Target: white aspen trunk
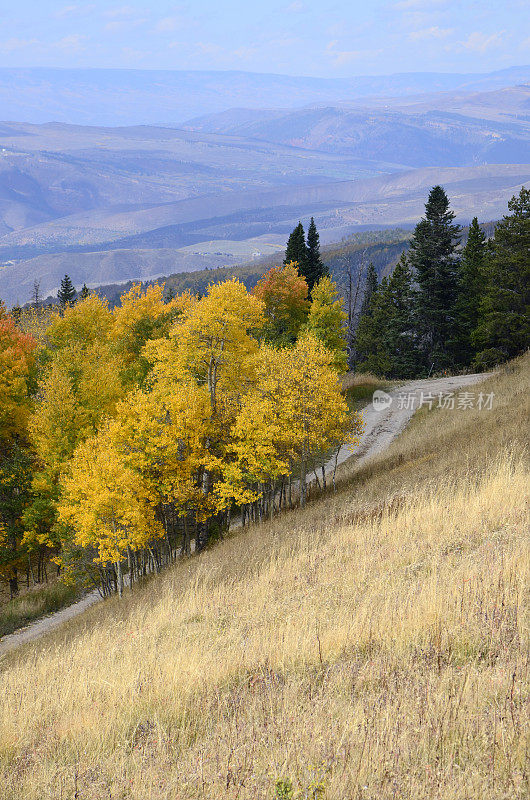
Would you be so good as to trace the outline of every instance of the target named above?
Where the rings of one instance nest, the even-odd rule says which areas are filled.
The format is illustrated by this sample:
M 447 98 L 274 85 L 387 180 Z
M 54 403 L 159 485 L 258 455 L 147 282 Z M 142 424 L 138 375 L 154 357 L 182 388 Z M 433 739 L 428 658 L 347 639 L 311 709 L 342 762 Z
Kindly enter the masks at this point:
M 116 563 L 117 582 L 117 586 L 118 594 L 120 598 L 123 596 L 123 577 L 121 563 L 119 559 Z
M 305 506 L 307 493 L 306 478 L 306 464 L 305 451 L 303 451 L 302 456 L 301 462 L 300 483 L 300 506 L 303 507 Z

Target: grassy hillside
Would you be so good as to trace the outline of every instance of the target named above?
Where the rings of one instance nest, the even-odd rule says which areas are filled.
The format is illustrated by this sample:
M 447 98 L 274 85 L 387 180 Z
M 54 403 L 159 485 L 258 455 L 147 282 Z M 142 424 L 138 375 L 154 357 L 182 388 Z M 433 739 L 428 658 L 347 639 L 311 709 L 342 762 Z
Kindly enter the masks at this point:
M 5 657 L 1 677 L 3 702 L 0 712 L 0 778 L 6 800 L 54 798 L 246 799 L 313 798 L 370 800 L 436 798 L 526 798 L 524 703 L 528 702 L 528 607 L 525 592 L 530 577 L 525 500 L 529 486 L 524 434 L 528 411 L 528 355 L 486 382 L 483 391 L 495 392 L 493 410 L 422 411 L 390 449 L 357 472 L 348 462 L 342 468 L 339 491 L 272 522 L 237 534 L 198 557 L 185 562 L 123 599 L 106 601 L 40 644 Z

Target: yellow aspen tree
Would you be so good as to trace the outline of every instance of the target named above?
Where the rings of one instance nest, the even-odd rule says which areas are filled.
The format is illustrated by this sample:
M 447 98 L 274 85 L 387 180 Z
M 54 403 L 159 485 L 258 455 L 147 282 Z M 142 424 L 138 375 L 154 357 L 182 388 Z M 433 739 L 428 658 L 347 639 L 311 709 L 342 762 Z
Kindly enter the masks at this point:
M 188 515 L 194 510 L 197 519 L 204 520 L 217 511 L 214 494 L 204 495 L 199 486 L 199 477 L 204 470 L 212 470 L 215 466 L 207 447 L 209 435 L 210 405 L 206 389 L 190 381 L 168 385 L 161 382 L 155 384 L 150 391 L 142 390 L 136 391 L 119 404 L 117 411 L 117 424 L 113 426 L 113 444 L 120 452 L 123 463 L 140 474 L 152 497 L 162 510 L 162 517 L 167 506 L 172 513 L 184 520 L 185 533 L 184 551 L 189 554 L 189 531 L 187 525 Z
M 123 363 L 122 375 L 125 383 L 130 386 L 141 384 L 148 372 L 149 364 L 141 353 L 147 340 L 154 340 L 166 337 L 174 321 L 187 307 L 191 302 L 191 296 L 187 293 L 164 302 L 164 286 L 156 283 L 143 289 L 140 283 L 135 283 L 130 290 L 121 296 L 119 305 L 113 311 L 112 337 L 115 343 L 116 349 Z
M 93 293 L 71 305 L 67 305 L 62 314 L 55 314 L 50 321 L 46 330 L 46 335 L 51 349 L 55 351 L 78 344 L 82 347 L 86 347 L 97 342 L 110 342 L 110 335 L 113 322 L 113 317 L 106 300 Z
M 20 546 L 23 531 L 21 517 L 29 498 L 32 457 L 27 441 L 27 425 L 31 407 L 31 386 L 34 376 L 37 343 L 33 337 L 22 332 L 0 301 L 0 571 L 9 581 L 11 596 L 18 594 L 18 570 L 21 566 L 20 559 L 25 555 Z
M 293 262 L 284 265 L 271 268 L 258 282 L 252 293 L 256 297 L 264 302 L 265 325 L 260 333 L 265 340 L 277 346 L 285 346 L 294 343 L 301 327 L 307 319 L 309 307 L 307 282 L 303 276 L 299 275 L 297 266 Z
M 59 520 L 72 530 L 74 544 L 94 551 L 94 563 L 103 565 L 114 564 L 118 575 L 118 589 L 120 596 L 123 589 L 122 562 L 129 549 L 133 551 L 146 547 L 149 542 L 162 537 L 164 532 L 162 527 L 155 517 L 154 509 L 149 491 L 137 472 L 124 464 L 112 441 L 112 424 L 110 423 L 97 435 L 80 444 L 76 450 L 61 483 L 61 499 L 58 510 Z
M 347 369 L 347 361 L 345 331 L 345 323 L 347 316 L 343 308 L 343 301 L 338 295 L 336 284 L 329 276 L 324 276 L 312 289 L 312 299 L 307 322 L 302 331 L 308 333 L 320 340 L 333 353 L 333 364 L 338 371 L 343 372 Z
M 0 441 L 11 437 L 25 430 L 30 408 L 29 383 L 35 364 L 35 354 L 37 343 L 33 337 L 18 330 L 13 320 L 7 313 L 4 306 L 0 300 Z
M 50 322 L 46 333 L 47 348 L 40 358 L 44 363 L 32 414 L 29 423 L 29 435 L 37 457 L 37 471 L 33 479 L 35 498 L 24 514 L 26 532 L 25 540 L 28 545 L 48 543 L 52 548 L 58 545 L 55 527 L 59 477 L 75 448 L 81 441 L 94 434 L 103 418 L 114 413 L 116 402 L 125 394 L 120 379 L 120 363 L 109 340 L 112 318 L 105 301 L 93 294 L 74 305 L 66 307 L 62 316 L 57 315 Z
M 362 422 L 359 414 L 350 414 L 333 364 L 333 355 L 320 341 L 309 334 L 299 340 L 294 348 L 273 349 L 269 347 L 262 347 L 254 360 L 256 383 L 243 402 L 242 411 L 236 429 L 242 444 L 238 448 L 258 454 L 264 452 L 268 459 L 274 460 L 266 446 L 274 445 L 276 455 L 276 470 L 282 470 L 287 459 L 299 467 L 301 500 L 303 506 L 306 498 L 306 479 L 308 467 L 331 448 L 348 441 L 354 447 L 362 428 Z
M 234 279 L 221 284 L 209 286 L 204 297 L 191 303 L 174 324 L 167 339 L 146 343 L 145 354 L 153 366 L 148 382 L 169 395 L 176 385 L 192 383 L 206 392 L 208 403 L 207 434 L 203 441 L 203 464 L 198 481 L 207 508 L 215 499 L 214 485 L 220 480 L 224 466 L 230 461 L 231 429 L 241 405 L 241 399 L 255 380 L 250 358 L 257 350 L 258 344 L 253 334 L 264 324 L 263 303 L 248 292 L 243 284 Z M 218 512 L 222 511 L 229 501 L 217 495 Z

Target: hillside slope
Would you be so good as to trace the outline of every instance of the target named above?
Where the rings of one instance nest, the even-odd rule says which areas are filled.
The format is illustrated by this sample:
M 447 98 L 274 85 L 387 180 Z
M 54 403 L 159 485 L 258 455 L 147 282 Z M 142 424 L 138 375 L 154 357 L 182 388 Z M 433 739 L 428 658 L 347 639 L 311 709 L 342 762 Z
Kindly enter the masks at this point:
M 103 797 L 244 799 L 279 798 L 300 797 L 371 800 L 439 798 L 522 798 L 526 794 L 524 705 L 527 701 L 528 630 L 525 592 L 530 574 L 527 540 L 528 467 L 523 438 L 528 411 L 529 356 L 511 365 L 476 389 L 473 409 L 422 411 L 389 450 L 356 471 L 343 464 L 339 492 L 266 524 L 238 534 L 200 556 L 180 565 L 120 602 L 116 598 L 92 609 L 60 632 L 4 659 L 1 678 L 3 702 L 0 714 L 0 776 L 6 799 L 70 796 L 93 800 Z M 491 410 L 478 408 L 478 391 L 493 393 Z

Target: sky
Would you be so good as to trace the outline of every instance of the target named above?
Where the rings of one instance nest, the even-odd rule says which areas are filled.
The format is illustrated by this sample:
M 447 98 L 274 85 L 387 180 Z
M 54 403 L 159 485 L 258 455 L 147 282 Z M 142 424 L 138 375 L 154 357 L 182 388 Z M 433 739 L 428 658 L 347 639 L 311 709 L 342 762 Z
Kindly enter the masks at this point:
M 152 69 L 237 70 L 327 77 L 331 78 L 402 72 L 484 72 L 530 63 L 530 0 L 334 0 L 269 0 L 263 3 L 258 0 L 200 0 L 179 3 L 163 0 L 114 2 L 110 0 L 55 2 L 51 0 L 0 0 L 0 67 L 111 67 Z

